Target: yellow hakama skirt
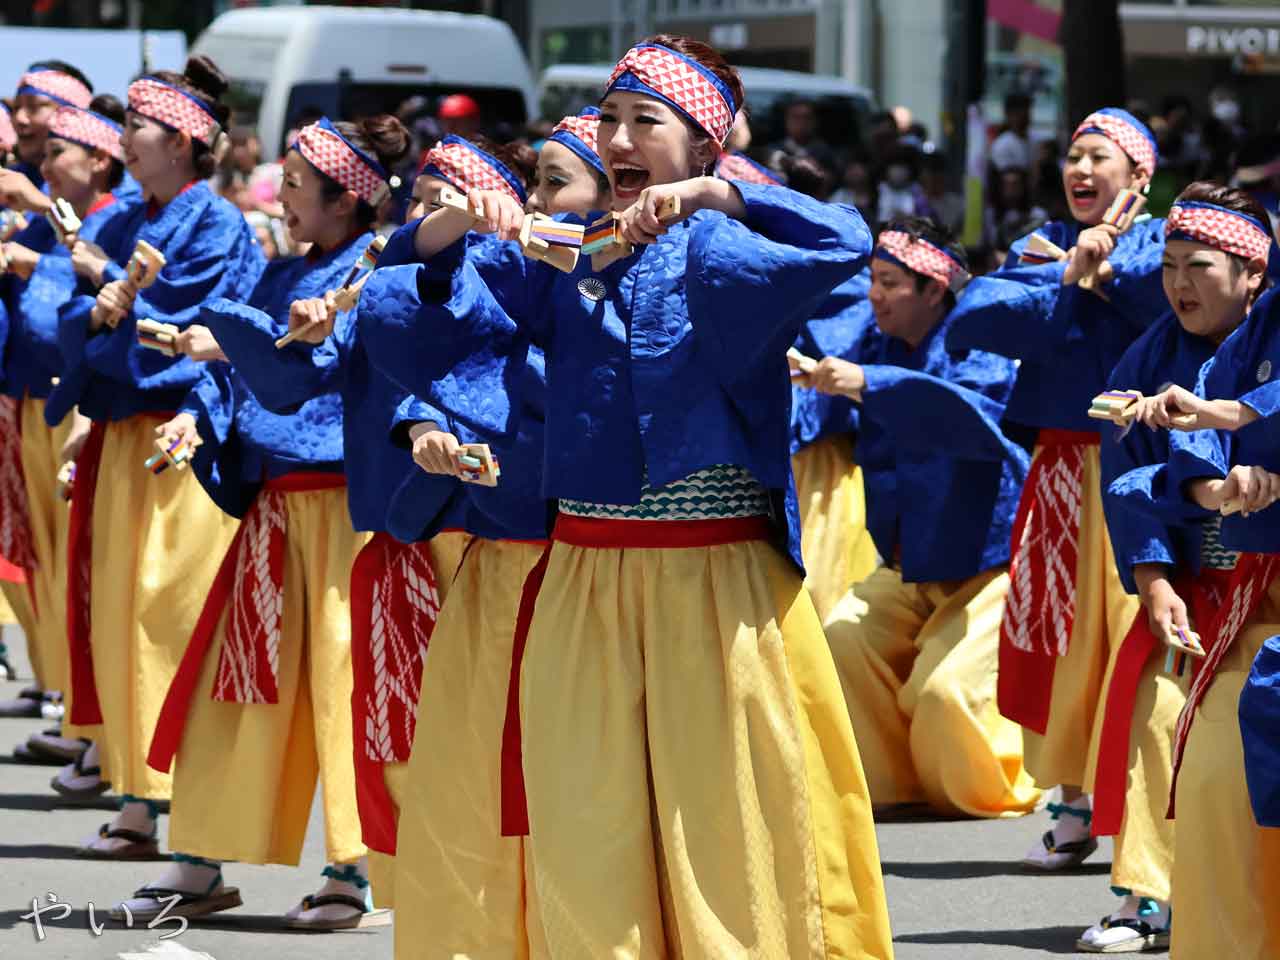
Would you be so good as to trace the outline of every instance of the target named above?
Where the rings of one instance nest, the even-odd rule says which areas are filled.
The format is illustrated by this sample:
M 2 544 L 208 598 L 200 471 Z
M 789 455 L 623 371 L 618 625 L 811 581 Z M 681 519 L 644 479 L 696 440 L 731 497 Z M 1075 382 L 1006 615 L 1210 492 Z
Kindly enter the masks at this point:
M 1005 568 L 987 571 L 963 581 L 940 583 L 906 583 L 898 570 L 883 566 L 846 595 L 825 625 L 863 760 L 872 801 L 877 807 L 924 802 L 937 809 L 983 817 L 1016 816 L 1035 809 L 1041 794 L 1023 768 L 1021 728 L 1000 715 L 996 702 L 996 670 L 1000 624 L 1009 577 Z
M 865 579 L 877 566 L 876 548 L 866 527 L 866 507 L 861 468 L 854 462 L 852 440 L 847 436 L 836 436 L 819 440 L 803 449 L 792 458 L 802 529 L 802 549 L 806 570 L 805 586 L 811 597 L 820 619 L 824 621 L 853 585 Z
M 1280 908 L 1275 895 L 1280 888 L 1280 829 L 1261 827 L 1255 821 L 1246 783 L 1238 704 L 1254 658 L 1267 639 L 1280 633 L 1280 583 L 1273 584 L 1224 657 L 1198 709 L 1188 737 L 1177 783 L 1177 826 L 1173 867 L 1173 915 L 1171 957 L 1175 960 L 1273 960 L 1280 955 Z
M 157 416 L 142 415 L 106 424 L 92 518 L 90 614 L 94 677 L 103 720 L 102 765 L 117 792 L 155 800 L 170 798 L 171 778 L 147 766 L 147 755 L 162 704 L 223 556 L 235 532 L 236 521 L 217 508 L 189 470 L 152 475 L 143 464 L 153 453 Z
M 169 846 L 174 850 L 212 859 L 292 865 L 299 862 L 318 777 L 324 810 L 326 856 L 330 863 L 350 863 L 365 855 L 356 805 L 352 712 L 351 625 L 349 599 L 352 562 L 370 535 L 352 530 L 344 487 L 285 493 L 285 550 L 275 703 L 242 703 L 213 700 L 212 693 L 227 632 L 227 612 L 223 612 L 201 669 L 175 760 Z
M 428 541 L 432 568 L 436 578 L 436 590 L 441 606 L 445 603 L 451 585 L 471 536 L 463 530 L 444 530 Z M 384 908 L 395 908 L 395 889 L 396 857 L 370 849 L 368 855 L 368 870 L 373 896 L 377 905 Z M 409 763 L 382 763 L 384 780 L 389 794 L 398 811 L 403 810 L 406 803 Z
M 545 550 L 544 544 L 476 539 L 472 541 L 445 598 L 425 658 L 414 747 L 401 790 L 397 795 L 393 775 L 387 777 L 400 810 L 397 842 L 395 896 L 405 909 L 398 910 L 395 927 L 396 956 L 405 960 L 429 958 L 488 958 L 547 957 L 535 924 L 526 923 L 527 899 L 523 838 L 501 836 L 500 761 L 517 614 L 526 578 Z
M 49 428 L 44 419 L 45 401 L 28 396 L 19 403 L 22 457 L 33 547 L 37 565 L 32 575 L 31 592 L 35 598 L 33 616 L 34 632 L 27 632 L 27 649 L 37 683 L 44 690 L 67 691 L 69 686 L 69 652 L 66 629 L 67 551 L 69 507 L 57 494 L 57 473 L 60 466 L 60 450 L 70 432 L 73 418 L 68 417 L 57 427 Z
M 560 516 L 524 652 L 519 699 L 533 889 L 530 908 L 550 952 L 558 960 L 679 957 L 689 960 L 720 958 L 888 958 L 893 951 L 869 796 L 839 682 L 816 612 L 796 572 L 762 532 L 689 541 L 687 533 L 742 521 L 612 521 Z

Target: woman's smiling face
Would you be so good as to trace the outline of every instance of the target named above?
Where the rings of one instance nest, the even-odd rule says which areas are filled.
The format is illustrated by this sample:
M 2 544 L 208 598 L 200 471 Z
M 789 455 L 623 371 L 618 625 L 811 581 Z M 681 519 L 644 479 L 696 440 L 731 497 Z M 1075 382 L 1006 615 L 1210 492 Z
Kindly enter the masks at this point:
M 614 90 L 600 103 L 599 150 L 613 193 L 613 208 L 620 211 L 630 206 L 647 186 L 683 181 L 700 174 L 706 163 L 714 158 L 714 150 L 697 142 L 685 118 L 666 103 L 645 94 Z M 701 151 L 710 154 L 705 158 L 700 156 Z
M 1100 134 L 1088 133 L 1077 138 L 1070 147 L 1063 168 L 1063 185 L 1072 218 L 1086 226 L 1095 226 L 1101 223 L 1108 208 L 1120 191 L 1127 188 L 1138 190 L 1147 184 L 1149 177 L 1133 170 L 1133 162 L 1114 141 Z

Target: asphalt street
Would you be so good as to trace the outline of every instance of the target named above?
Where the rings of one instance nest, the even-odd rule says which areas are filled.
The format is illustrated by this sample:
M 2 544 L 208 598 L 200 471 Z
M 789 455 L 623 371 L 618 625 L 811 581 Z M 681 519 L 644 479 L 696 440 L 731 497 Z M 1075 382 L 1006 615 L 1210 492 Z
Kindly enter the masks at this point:
M 127 929 L 106 919 L 105 910 L 158 873 L 162 864 L 93 862 L 77 857 L 76 848 L 110 817 L 115 804 L 108 798 L 92 809 L 58 807 L 47 783 L 57 769 L 17 764 L 7 754 L 30 733 L 51 725 L 47 721 L 2 719 L 0 723 L 0 959 L 9 960 L 392 960 L 392 934 L 387 927 L 325 935 L 288 932 L 278 918 L 319 883 L 324 857 L 319 809 L 313 809 L 303 861 L 298 868 L 227 865 L 226 881 L 240 889 L 246 906 L 193 926 L 176 939 L 158 940 L 173 927 Z M 881 824 L 877 831 L 899 960 L 1024 960 L 1074 953 L 1075 936 L 1112 907 L 1107 875 L 1110 847 L 1107 843 L 1081 872 L 1051 877 L 1026 875 L 1015 863 L 1047 823 L 1041 813 L 1029 818 L 1001 821 L 933 820 Z M 45 940 L 37 940 L 30 914 L 33 900 L 52 893 L 72 910 L 63 918 L 61 909 L 43 914 Z M 6 638 L 26 673 L 19 633 L 7 629 Z M 22 684 L 0 684 L 0 700 L 14 697 Z M 89 903 L 94 903 L 94 924 L 106 924 L 99 935 L 90 931 Z M 161 837 L 167 834 L 167 817 L 161 817 Z M 233 786 L 226 802 L 235 803 Z

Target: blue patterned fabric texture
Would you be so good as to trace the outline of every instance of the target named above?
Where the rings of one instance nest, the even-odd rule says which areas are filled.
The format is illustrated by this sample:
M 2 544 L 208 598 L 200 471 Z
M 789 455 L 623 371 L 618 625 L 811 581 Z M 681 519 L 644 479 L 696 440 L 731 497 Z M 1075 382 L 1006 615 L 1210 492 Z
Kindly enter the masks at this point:
M 1016 365 L 1007 358 L 979 350 L 952 351 L 947 348 L 953 320 L 949 315 L 914 350 L 904 341 L 870 329 L 855 354 L 866 376 L 855 457 L 863 471 L 867 505 L 867 526 L 879 553 L 886 558 L 900 556 L 903 578 L 910 582 L 931 582 L 966 578 L 1008 562 L 1012 525 L 1028 466 L 1028 454 L 1002 432 L 1000 423 L 1014 382 Z
M 215 194 L 203 183 L 195 183 L 156 212 L 141 197 L 121 203 L 123 209 L 102 228 L 98 242 L 112 260 L 104 274 L 104 283 L 121 279 L 137 240 L 145 240 L 164 255 L 167 262 L 154 285 L 139 292 L 133 310 L 116 326 L 90 334 L 89 319 L 96 294 L 84 285 L 59 309 L 58 344 L 64 363 L 71 368 L 84 365 L 92 372 L 82 383 L 60 383 L 54 393 L 62 410 L 78 402 L 82 413 L 94 420 L 120 420 L 144 411 L 175 411 L 202 374 L 203 364 L 184 357 L 169 357 L 137 344 L 136 320 L 143 317 L 183 328 L 196 321 L 203 303 L 222 296 L 240 302 L 247 300 L 266 265 L 252 231 L 239 210 Z
M 1172 433 L 1135 424 L 1126 431 L 1112 425 L 1103 427 L 1101 459 L 1104 512 L 1120 578 L 1128 592 L 1137 593 L 1132 570 L 1139 563 L 1164 563 L 1179 571 L 1195 573 L 1199 571 L 1203 528 L 1203 511 L 1181 507 L 1162 518 L 1134 503 L 1144 498 L 1166 498 L 1167 464 Z M 1172 312 L 1168 312 L 1127 349 L 1111 376 L 1107 388 L 1121 390 L 1135 389 L 1150 397 L 1173 383 L 1194 391 L 1201 366 L 1214 354 L 1213 342 L 1186 332 Z
M 29 227 L 12 240 L 40 254 L 40 260 L 28 281 L 14 274 L 7 274 L 0 278 L 0 340 L 3 344 L 3 390 L 6 395 L 21 399 L 25 394 L 45 399 L 51 392 L 53 378 L 63 376 L 63 359 L 58 347 L 58 309 L 76 293 L 78 283 L 67 248 L 58 242 L 48 222 L 43 217 L 33 218 Z M 114 200 L 85 217 L 78 236 L 87 242 L 95 242 L 110 220 L 121 213 L 123 206 Z
M 804 356 L 817 360 L 835 355 L 858 363 L 857 347 L 875 334 L 874 321 L 870 311 L 865 308 L 870 286 L 870 271 L 864 270 L 836 288 L 815 315 L 804 322 L 793 346 Z M 849 398 L 828 396 L 792 385 L 791 452 L 793 456 L 811 444 L 830 436 L 857 432 L 858 410 Z
M 373 237 L 367 233 L 317 258 L 298 257 L 271 262 L 248 306 L 224 298 L 205 304 L 200 320 L 209 326 L 233 365 L 235 375 L 252 392 L 243 412 L 236 415 L 256 449 L 243 463 L 234 482 L 250 491 L 263 466 L 272 475 L 298 469 L 332 469 L 346 474 L 349 508 L 354 527 L 361 531 L 384 531 L 387 503 L 404 476 L 414 467 L 410 458 L 387 441 L 386 430 L 403 393 L 373 371 L 356 337 L 352 313 L 339 313 L 333 334 L 318 346 L 296 341 L 277 351 L 273 342 L 287 331 L 289 307 L 294 300 L 318 297 L 339 287 Z M 211 425 L 226 422 L 226 415 L 217 416 L 211 403 L 201 411 Z
M 456 244 L 425 265 L 395 267 L 375 272 L 363 299 L 379 308 L 360 311 L 361 328 L 375 363 L 405 387 L 457 372 L 483 387 L 473 394 L 456 394 L 445 410 L 477 429 L 509 434 L 517 429 L 533 344 L 546 354 L 547 384 L 544 496 L 598 503 L 637 504 L 645 487 L 659 487 L 719 463 L 744 466 L 768 492 L 778 541 L 800 565 L 798 513 L 790 467 L 790 380 L 784 354 L 833 289 L 863 269 L 871 251 L 871 233 L 855 211 L 813 200 L 784 188 L 736 184 L 747 210 L 745 223 L 705 210 L 672 227 L 658 241 L 594 274 L 586 257 L 570 275 L 524 257 L 516 244 Z M 588 276 L 604 284 L 599 300 L 578 287 Z
M 1064 263 L 1018 264 L 1028 238 L 1016 241 L 1002 270 L 970 281 L 960 298 L 949 338 L 954 349 L 980 348 L 1020 360 L 1017 379 L 1006 414 L 1011 421 L 1031 427 L 1087 431 L 1098 430 L 1098 422 L 1086 416 L 1092 398 L 1108 387 L 1108 376 L 1130 343 L 1169 308 L 1162 287 L 1163 221 L 1149 218 L 1140 221 L 1120 237 L 1110 259 L 1116 278 L 1104 288 L 1109 302 L 1075 285 L 1062 286 Z M 1050 222 L 1036 231 L 1064 250 L 1073 247 L 1081 229 L 1077 223 Z

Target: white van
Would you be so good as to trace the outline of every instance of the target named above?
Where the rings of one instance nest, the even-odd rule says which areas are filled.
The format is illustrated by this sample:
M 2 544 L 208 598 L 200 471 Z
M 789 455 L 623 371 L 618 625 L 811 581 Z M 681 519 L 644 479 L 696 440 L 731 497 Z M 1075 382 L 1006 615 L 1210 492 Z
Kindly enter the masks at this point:
M 818 116 L 819 136 L 830 144 L 841 146 L 865 143 L 867 120 L 876 107 L 873 94 L 867 89 L 837 77 L 782 70 L 742 67 L 738 71 L 744 84 L 754 143 L 762 145 L 783 139 L 783 114 L 788 103 L 801 98 L 813 102 Z M 543 71 L 539 87 L 539 104 L 542 118 L 553 121 L 598 102 L 614 64 L 557 64 Z
M 210 56 L 233 82 L 228 101 L 236 112 L 237 122 L 256 126 L 266 157 L 283 151 L 287 128 L 303 111 L 316 110 L 335 119 L 359 113 L 394 112 L 403 101 L 418 94 L 432 101 L 452 93 L 467 93 L 481 106 L 486 128 L 507 126 L 515 132 L 532 117 L 533 83 L 528 63 L 511 29 L 504 23 L 489 17 L 433 11 L 296 6 L 229 11 L 217 17 L 196 41 L 192 52 Z

